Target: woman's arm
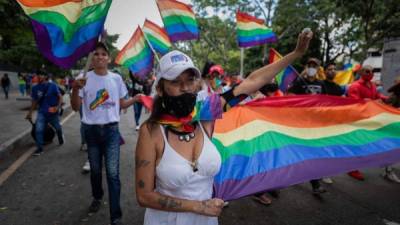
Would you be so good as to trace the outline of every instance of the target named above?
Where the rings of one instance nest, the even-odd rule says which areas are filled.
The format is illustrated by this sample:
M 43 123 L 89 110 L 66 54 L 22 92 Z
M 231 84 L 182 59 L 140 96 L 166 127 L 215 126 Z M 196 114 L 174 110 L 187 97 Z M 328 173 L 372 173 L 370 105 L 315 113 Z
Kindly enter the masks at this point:
M 223 205 L 223 201 L 219 199 L 211 199 L 203 201 L 198 201 L 182 199 L 163 195 L 155 191 L 155 177 L 156 159 L 157 157 L 155 141 L 151 137 L 147 124 L 146 124 L 140 128 L 138 141 L 136 149 L 135 170 L 136 168 L 136 195 L 139 205 L 143 207 L 151 208 L 165 211 L 180 212 L 190 212 L 210 216 L 218 216 L 221 212 Z
M 298 38 L 297 45 L 294 51 L 285 56 L 280 60 L 271 64 L 265 66 L 251 73 L 248 78 L 245 79 L 234 91 L 234 95 L 237 96 L 241 94 L 250 94 L 258 90 L 267 83 L 271 82 L 274 77 L 281 71 L 289 65 L 296 59 L 300 57 L 305 53 L 308 48 L 310 40 L 312 39 L 313 33 L 311 32 L 301 32 Z
M 302 56 L 308 48 L 310 40 L 312 39 L 313 33 L 311 31 L 300 33 L 298 38 L 297 45 L 294 51 L 285 56 L 280 60 L 273 63 L 265 66 L 253 72 L 236 87 L 233 91 L 228 100 L 230 101 L 232 97 L 243 95 L 250 95 L 258 90 L 267 83 L 271 82 L 274 77 L 281 71 L 289 65 L 296 59 Z M 226 97 L 221 97 L 221 105 L 225 107 L 226 101 Z

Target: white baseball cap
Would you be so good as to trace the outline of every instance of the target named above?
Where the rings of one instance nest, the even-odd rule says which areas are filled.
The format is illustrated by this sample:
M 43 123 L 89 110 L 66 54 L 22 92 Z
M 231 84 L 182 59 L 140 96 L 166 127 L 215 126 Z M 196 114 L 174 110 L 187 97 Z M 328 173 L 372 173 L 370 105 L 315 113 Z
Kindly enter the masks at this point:
M 157 73 L 157 77 L 156 84 L 162 78 L 168 80 L 173 80 L 177 78 L 183 72 L 189 69 L 192 69 L 196 77 L 202 77 L 198 68 L 194 66 L 193 61 L 185 54 L 177 50 L 175 50 L 168 53 L 161 58 L 159 63 L 159 67 Z

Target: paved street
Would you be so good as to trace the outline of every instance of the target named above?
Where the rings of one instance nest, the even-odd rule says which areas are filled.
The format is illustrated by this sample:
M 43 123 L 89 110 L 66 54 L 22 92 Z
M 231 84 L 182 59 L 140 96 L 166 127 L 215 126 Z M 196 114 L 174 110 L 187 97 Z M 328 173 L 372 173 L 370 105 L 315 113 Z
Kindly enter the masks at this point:
M 30 157 L 0 188 L 0 225 L 108 225 L 108 215 L 107 194 L 102 209 L 96 215 L 87 216 L 87 208 L 91 201 L 89 175 L 81 175 L 81 169 L 86 159 L 86 152 L 79 151 L 80 140 L 79 129 L 79 115 L 75 114 L 64 126 L 67 143 L 63 146 L 51 145 L 46 148 L 44 154 L 39 157 Z M 311 195 L 311 189 L 308 183 L 287 188 L 281 191 L 280 199 L 275 199 L 272 205 L 268 207 L 258 204 L 250 198 L 246 198 L 230 202 L 229 207 L 225 208 L 220 219 L 220 225 L 297 225 L 301 224 L 318 225 L 381 225 L 388 224 L 393 225 L 400 224 L 400 185 L 391 183 L 380 177 L 380 169 L 364 170 L 367 180 L 363 182 L 354 180 L 345 175 L 334 177 L 334 185 L 324 185 L 328 191 L 321 200 Z M 123 222 L 130 225 L 138 225 L 143 223 L 144 209 L 138 206 L 136 202 L 134 188 L 134 150 L 138 133 L 134 129 L 132 108 L 123 116 L 120 128 L 126 143 L 121 150 L 121 162 L 120 173 L 122 184 L 122 195 L 121 202 L 124 215 Z M 395 169 L 400 173 L 399 164 Z

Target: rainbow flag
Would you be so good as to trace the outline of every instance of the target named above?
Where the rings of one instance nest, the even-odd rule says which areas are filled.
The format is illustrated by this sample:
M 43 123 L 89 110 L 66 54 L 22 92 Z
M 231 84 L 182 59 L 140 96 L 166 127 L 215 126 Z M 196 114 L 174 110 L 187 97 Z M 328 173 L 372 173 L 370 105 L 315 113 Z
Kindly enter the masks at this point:
M 263 191 L 285 187 L 315 179 L 344 173 L 352 170 L 370 167 L 379 167 L 392 164 L 400 161 L 400 111 L 389 106 L 373 101 L 367 101 L 324 95 L 314 95 L 312 96 L 295 96 L 273 97 L 252 102 L 244 106 L 236 106 L 223 115 L 222 119 L 216 121 L 213 142 L 217 147 L 222 159 L 222 166 L 214 181 L 215 196 L 226 200 L 235 199 Z
M 354 80 L 354 75 L 352 69 L 347 69 L 349 70 L 337 71 L 334 80 L 335 83 L 342 86 L 345 85 L 351 84 Z
M 276 75 L 275 79 L 279 87 L 279 88 L 282 92 L 286 92 L 289 86 L 296 78 L 299 75 L 297 71 L 290 65 L 289 66 L 280 72 Z M 282 57 L 275 49 L 271 48 L 270 51 L 269 59 L 269 63 L 272 63 L 280 60 Z
M 194 14 L 190 6 L 175 0 L 157 0 L 157 4 L 163 21 L 165 29 L 169 37 L 172 42 L 176 42 L 182 40 L 190 40 L 199 38 L 199 30 L 197 22 Z
M 143 32 L 140 27 L 138 27 L 129 41 L 119 53 L 115 60 L 115 64 L 121 65 L 129 69 L 135 75 L 142 78 L 146 76 L 150 73 L 153 68 L 154 58 L 154 54 L 144 36 Z
M 360 69 L 361 67 L 361 65 L 360 64 L 356 64 L 348 63 L 343 66 L 343 70 L 348 71 L 346 70 L 350 70 L 354 72 Z
M 274 32 L 269 28 L 264 25 L 264 20 L 260 19 L 239 11 L 238 10 L 236 15 L 237 25 L 237 29 L 236 29 L 238 44 L 239 42 L 239 47 L 249 47 L 274 42 L 278 40 Z
M 159 27 L 158 25 L 146 19 L 144 24 L 143 27 L 143 31 L 150 43 L 154 50 L 158 52 L 162 55 L 168 53 L 171 47 L 172 46 L 168 36 L 164 28 Z
M 105 20 L 112 0 L 56 0 L 52 1 L 44 0 L 37 0 L 33 1 L 25 0 L 16 0 L 30 19 L 37 44 L 39 50 L 48 60 L 61 67 L 67 69 L 72 67 L 78 59 L 86 55 L 93 50 L 98 40 L 99 35 L 102 33 Z

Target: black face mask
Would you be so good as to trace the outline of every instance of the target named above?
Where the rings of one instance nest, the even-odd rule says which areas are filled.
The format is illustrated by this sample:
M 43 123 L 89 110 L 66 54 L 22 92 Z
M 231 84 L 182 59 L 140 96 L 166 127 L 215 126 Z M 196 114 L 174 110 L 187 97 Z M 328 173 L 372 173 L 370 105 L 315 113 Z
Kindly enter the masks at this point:
M 188 116 L 194 109 L 196 102 L 197 94 L 190 93 L 186 93 L 178 96 L 170 96 L 165 94 L 162 98 L 162 105 L 165 112 L 169 114 L 178 118 L 180 118 Z

